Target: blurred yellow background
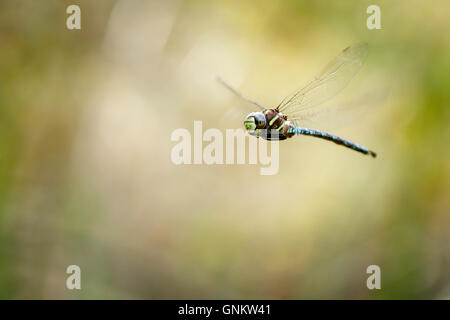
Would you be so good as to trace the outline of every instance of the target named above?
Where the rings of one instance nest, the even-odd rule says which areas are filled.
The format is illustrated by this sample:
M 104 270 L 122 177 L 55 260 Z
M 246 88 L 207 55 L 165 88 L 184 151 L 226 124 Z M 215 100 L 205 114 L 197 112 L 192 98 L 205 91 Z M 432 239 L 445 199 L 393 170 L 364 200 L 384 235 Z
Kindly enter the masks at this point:
M 426 1 L 257 1 L 149 1 L 139 0 L 105 1 L 21 1 L 0 1 L 0 298 L 68 299 L 72 298 L 165 299 L 293 299 L 330 298 L 347 299 L 422 298 L 445 299 L 450 297 L 450 89 L 450 3 L 446 0 Z M 242 120 L 249 107 L 211 79 L 217 73 L 250 97 L 269 107 L 275 107 L 282 98 L 309 80 L 345 47 L 363 41 L 370 43 L 371 50 L 363 69 L 336 100 L 342 103 L 360 97 L 363 117 L 330 131 L 375 150 L 379 156 L 375 160 L 322 140 L 299 136 L 280 144 L 280 169 L 278 175 L 262 176 L 255 165 L 174 165 L 170 158 L 172 131 L 178 128 L 193 130 L 193 120 L 203 120 L 203 128 L 243 128 Z M 82 290 L 66 290 L 66 267 L 73 264 L 81 266 Z M 66 29 L 66 6 L 77 3 L 81 9 L 81 30 Z M 381 266 L 381 290 L 366 289 L 366 268 L 373 264 Z M 366 29 L 367 9 L 370 4 L 380 5 L 382 30 Z

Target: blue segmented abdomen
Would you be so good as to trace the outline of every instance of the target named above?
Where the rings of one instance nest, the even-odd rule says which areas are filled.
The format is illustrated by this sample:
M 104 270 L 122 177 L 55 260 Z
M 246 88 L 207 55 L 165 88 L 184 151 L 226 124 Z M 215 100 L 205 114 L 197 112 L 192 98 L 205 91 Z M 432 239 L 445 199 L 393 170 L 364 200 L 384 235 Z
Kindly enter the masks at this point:
M 328 140 L 340 145 L 347 147 L 364 154 L 368 154 L 372 156 L 372 157 L 376 157 L 376 153 L 360 145 L 332 134 L 318 130 L 303 128 L 296 127 L 292 125 L 288 132 L 289 133 L 299 134 L 312 136 Z

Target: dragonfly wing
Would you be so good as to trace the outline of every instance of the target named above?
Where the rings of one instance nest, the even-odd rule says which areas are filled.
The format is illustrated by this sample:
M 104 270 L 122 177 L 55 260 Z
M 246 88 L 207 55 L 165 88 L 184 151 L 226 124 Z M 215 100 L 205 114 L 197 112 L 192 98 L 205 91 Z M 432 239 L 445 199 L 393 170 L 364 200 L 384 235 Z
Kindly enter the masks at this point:
M 259 107 L 261 111 L 262 110 L 266 110 L 265 109 L 262 105 L 251 99 L 246 96 L 245 96 L 230 85 L 220 77 L 218 75 L 214 75 L 214 79 L 230 91 L 235 95 L 242 99 Z
M 285 98 L 280 104 L 278 109 L 286 115 L 295 114 L 316 106 L 331 98 L 343 89 L 361 68 L 368 54 L 369 48 L 368 43 L 360 43 L 347 48 L 327 65 L 315 78 L 300 90 Z
M 324 104 L 325 107 L 319 107 L 289 115 L 289 120 L 293 121 L 294 120 L 302 124 L 302 126 L 311 127 L 330 130 L 358 122 L 365 116 L 369 114 L 369 111 L 374 111 L 374 106 L 379 104 L 386 100 L 387 94 L 387 90 L 375 90 L 377 91 L 368 92 L 350 101 L 330 105 Z

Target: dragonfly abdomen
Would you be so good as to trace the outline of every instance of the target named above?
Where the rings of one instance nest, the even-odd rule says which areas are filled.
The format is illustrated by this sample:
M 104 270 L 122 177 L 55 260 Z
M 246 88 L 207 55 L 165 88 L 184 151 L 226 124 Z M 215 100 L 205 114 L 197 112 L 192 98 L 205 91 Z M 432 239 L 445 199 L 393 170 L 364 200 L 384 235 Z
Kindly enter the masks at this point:
M 372 157 L 376 157 L 376 153 L 360 145 L 349 140 L 344 139 L 340 137 L 330 133 L 317 130 L 292 126 L 293 128 L 290 129 L 290 133 L 299 134 L 312 136 L 328 140 L 333 142 L 339 145 L 341 145 L 354 150 L 361 153 L 371 155 Z

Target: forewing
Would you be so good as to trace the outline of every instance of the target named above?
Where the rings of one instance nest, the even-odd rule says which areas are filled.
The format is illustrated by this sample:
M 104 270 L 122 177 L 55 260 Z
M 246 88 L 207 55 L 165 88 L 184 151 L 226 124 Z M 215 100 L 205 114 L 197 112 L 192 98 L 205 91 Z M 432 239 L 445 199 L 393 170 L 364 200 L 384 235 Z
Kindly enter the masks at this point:
M 368 43 L 360 43 L 347 48 L 327 65 L 313 80 L 301 89 L 293 94 L 285 98 L 279 105 L 279 110 L 286 115 L 295 114 L 319 105 L 334 96 L 343 89 L 361 68 L 367 56 L 369 48 Z

